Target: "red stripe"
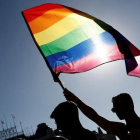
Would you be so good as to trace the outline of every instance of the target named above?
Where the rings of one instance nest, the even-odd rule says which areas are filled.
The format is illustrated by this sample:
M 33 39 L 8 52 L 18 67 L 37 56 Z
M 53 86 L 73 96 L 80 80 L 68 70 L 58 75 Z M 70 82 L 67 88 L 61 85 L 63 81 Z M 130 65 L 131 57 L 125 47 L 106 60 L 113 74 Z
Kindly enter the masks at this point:
M 104 63 L 120 59 L 124 58 L 123 56 L 118 49 L 118 47 L 116 46 L 113 47 L 112 46 L 108 52 L 106 59 L 107 60 L 103 60 L 95 53 L 93 53 L 79 60 L 72 63 L 71 63 L 64 65 L 59 66 L 53 69 L 53 71 L 57 74 L 62 72 L 67 73 L 77 73 L 87 71 Z
M 36 7 L 30 8 L 32 9 L 28 9 L 24 11 L 23 12 L 23 13 L 27 21 L 27 22 L 31 22 L 33 20 L 37 18 L 46 12 L 53 9 L 60 8 L 58 9 L 65 8 L 59 4 L 44 4 Z
M 134 56 L 136 56 L 140 55 L 140 50 L 137 48 L 131 43 L 129 45 L 130 50 Z

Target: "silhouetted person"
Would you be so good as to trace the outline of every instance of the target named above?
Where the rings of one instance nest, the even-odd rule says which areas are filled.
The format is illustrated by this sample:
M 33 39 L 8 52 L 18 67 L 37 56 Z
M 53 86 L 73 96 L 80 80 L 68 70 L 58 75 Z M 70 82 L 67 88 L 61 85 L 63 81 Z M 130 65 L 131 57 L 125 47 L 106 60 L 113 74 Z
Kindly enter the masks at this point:
M 88 130 L 84 128 L 83 127 L 80 122 L 79 117 L 77 105 L 72 102 L 64 102 L 62 103 L 61 103 L 55 108 L 50 117 L 54 119 L 55 119 L 56 125 L 57 125 L 57 129 L 62 131 L 63 132 L 65 136 L 71 136 L 73 140 L 98 140 L 95 134 Z
M 110 121 L 104 118 L 97 113 L 94 109 L 87 105 L 83 102 L 77 97 L 72 93 L 66 89 L 64 91 L 64 96 L 65 96 L 67 100 L 72 101 L 77 104 L 78 107 L 86 116 L 97 124 L 106 131 L 111 134 L 118 136 L 120 140 L 140 140 L 140 119 L 135 112 L 134 107 L 133 101 L 130 95 L 126 93 L 122 93 L 112 98 L 113 106 L 112 111 L 117 115 L 120 120 L 125 120 L 126 124 L 120 122 L 116 122 Z
M 46 123 L 42 123 L 38 125 L 37 128 L 35 135 L 35 139 L 37 139 L 47 136 L 47 131 L 49 130 L 53 130 L 51 128 L 46 125 Z M 53 132 L 48 135 L 53 136 L 54 136 Z

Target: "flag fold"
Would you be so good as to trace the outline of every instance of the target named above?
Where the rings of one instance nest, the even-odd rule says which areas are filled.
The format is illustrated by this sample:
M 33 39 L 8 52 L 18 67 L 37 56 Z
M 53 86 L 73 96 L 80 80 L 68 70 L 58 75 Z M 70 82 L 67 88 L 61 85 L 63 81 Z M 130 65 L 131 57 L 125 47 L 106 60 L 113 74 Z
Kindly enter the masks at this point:
M 120 33 L 111 26 L 100 20 L 90 15 L 78 10 L 65 6 L 58 4 L 44 4 L 39 6 L 26 10 L 22 12 L 26 22 L 28 26 L 32 36 L 38 47 L 38 48 L 46 62 L 53 76 L 56 77 L 61 73 L 75 73 L 84 72 L 94 68 L 102 64 L 113 61 L 121 59 L 125 59 L 126 70 L 129 75 L 140 77 L 140 51 L 129 41 Z

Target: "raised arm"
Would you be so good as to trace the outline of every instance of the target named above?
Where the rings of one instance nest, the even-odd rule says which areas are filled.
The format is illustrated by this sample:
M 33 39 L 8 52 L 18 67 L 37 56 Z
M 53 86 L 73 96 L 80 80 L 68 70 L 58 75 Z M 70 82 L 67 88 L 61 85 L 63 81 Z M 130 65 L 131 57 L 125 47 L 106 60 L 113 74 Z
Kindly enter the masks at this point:
M 65 89 L 64 91 L 64 95 L 65 97 L 68 101 L 72 101 L 77 104 L 78 108 L 82 111 L 83 114 L 93 121 L 102 128 L 106 131 L 112 134 L 116 135 L 120 135 L 120 131 L 122 134 L 122 131 L 124 131 L 124 129 L 125 125 L 122 123 L 109 121 L 101 116 L 99 115 L 98 114 L 95 110 L 83 102 L 76 96 L 71 92 L 69 90 Z
M 98 116 L 97 112 L 92 108 L 83 102 L 76 96 L 71 92 L 69 90 L 65 89 L 64 91 L 64 95 L 67 100 L 70 101 L 74 102 L 82 112 L 82 113 L 88 117 L 90 119 L 94 121 L 96 121 L 96 119 Z

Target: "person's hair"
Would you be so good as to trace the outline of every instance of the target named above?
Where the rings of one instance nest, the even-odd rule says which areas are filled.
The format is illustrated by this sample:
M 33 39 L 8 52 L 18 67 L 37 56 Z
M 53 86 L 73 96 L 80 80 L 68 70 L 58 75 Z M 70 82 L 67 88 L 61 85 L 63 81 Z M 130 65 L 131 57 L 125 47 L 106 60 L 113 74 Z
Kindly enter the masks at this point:
M 63 117 L 67 118 L 65 117 L 70 118 L 76 118 L 74 117 L 78 118 L 78 109 L 76 104 L 70 101 L 65 101 L 67 102 L 63 102 L 58 105 L 54 110 L 50 116 L 50 118 L 54 118 L 54 119 L 58 117 L 62 117 L 65 118 Z
M 130 107 L 134 109 L 134 104 L 131 96 L 127 93 L 120 93 L 120 94 L 112 98 L 112 102 L 114 103 L 118 103 L 117 104 L 121 102 L 125 105 L 129 105 L 128 104 L 132 106 Z M 115 108 L 112 108 L 113 113 L 115 110 Z

